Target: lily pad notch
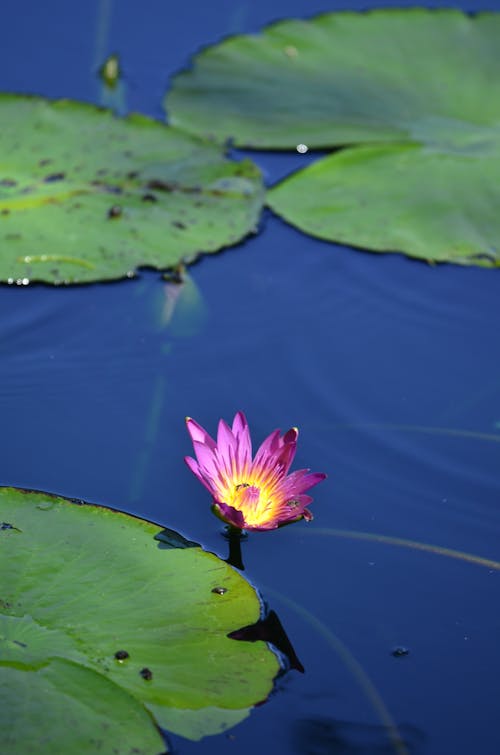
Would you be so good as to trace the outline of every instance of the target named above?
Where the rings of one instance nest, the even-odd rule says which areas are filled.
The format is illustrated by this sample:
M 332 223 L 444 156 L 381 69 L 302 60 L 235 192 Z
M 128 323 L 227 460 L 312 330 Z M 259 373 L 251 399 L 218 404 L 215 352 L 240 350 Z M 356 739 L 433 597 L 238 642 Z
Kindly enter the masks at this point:
M 500 14 L 484 12 L 470 16 L 457 10 L 412 8 L 328 13 L 306 21 L 287 20 L 271 25 L 260 34 L 232 37 L 202 51 L 194 60 L 192 68 L 177 75 L 164 103 L 172 125 L 222 144 L 230 137 L 236 146 L 253 149 L 335 148 L 337 152 L 290 176 L 268 192 L 268 206 L 294 226 L 313 236 L 375 251 L 397 251 L 426 260 L 490 267 L 500 266 L 500 55 Z

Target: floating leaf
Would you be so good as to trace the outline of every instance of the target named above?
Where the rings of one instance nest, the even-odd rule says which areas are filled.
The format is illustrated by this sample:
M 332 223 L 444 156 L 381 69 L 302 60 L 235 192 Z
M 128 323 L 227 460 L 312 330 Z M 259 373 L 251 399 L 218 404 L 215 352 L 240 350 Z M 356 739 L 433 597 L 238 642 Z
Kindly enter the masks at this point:
M 29 669 L 0 662 L 0 719 L 2 723 L 2 755 L 18 755 L 31 752 L 40 755 L 66 755 L 70 753 L 89 755 L 113 753 L 121 755 L 158 755 L 165 752 L 165 744 L 151 717 L 139 701 L 101 674 L 83 666 L 61 658 L 55 657 Z
M 133 275 L 137 266 L 146 265 L 162 269 L 173 266 L 202 252 L 212 252 L 235 243 L 255 229 L 263 199 L 260 173 L 252 161 L 234 162 L 225 158 L 221 149 L 140 115 L 118 118 L 108 111 L 68 100 L 52 102 L 38 98 L 0 94 L 0 153 L 0 280 L 23 283 L 33 280 L 55 283 L 70 283 L 122 278 Z
M 130 753 L 136 745 L 140 753 L 161 753 L 165 748 L 152 719 L 161 727 L 194 739 L 220 731 L 246 717 L 251 706 L 267 697 L 280 664 L 264 642 L 246 643 L 229 639 L 227 634 L 260 619 L 261 606 L 254 588 L 226 563 L 169 530 L 167 545 L 163 529 L 157 525 L 98 506 L 76 503 L 46 494 L 4 488 L 0 490 L 0 574 L 0 687 L 5 691 L 0 706 L 0 727 L 9 734 L 7 752 L 65 753 L 70 752 Z
M 273 25 L 259 35 L 234 37 L 200 53 L 192 69 L 177 76 L 166 103 L 172 124 L 219 141 L 231 138 L 237 145 L 272 149 L 350 147 L 284 182 L 270 193 L 270 206 L 295 226 L 319 237 L 380 251 L 400 251 L 426 259 L 492 266 L 500 264 L 500 76 L 500 14 L 484 13 L 471 17 L 454 10 L 376 10 L 366 13 L 330 13 L 308 21 L 289 20 Z
M 319 161 L 302 171 L 296 173 L 271 190 L 269 201 L 274 211 L 302 230 L 315 236 L 377 251 L 403 251 L 408 255 L 432 261 L 447 261 L 491 267 L 500 263 L 500 153 L 472 159 L 467 155 L 433 152 L 414 143 L 400 146 L 367 146 L 343 150 Z

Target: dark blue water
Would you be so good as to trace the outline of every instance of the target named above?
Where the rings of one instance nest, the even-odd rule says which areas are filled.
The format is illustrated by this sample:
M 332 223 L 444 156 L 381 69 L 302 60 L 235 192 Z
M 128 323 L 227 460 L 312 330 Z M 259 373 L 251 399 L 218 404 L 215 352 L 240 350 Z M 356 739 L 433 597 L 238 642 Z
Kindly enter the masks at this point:
M 213 430 L 220 415 L 230 419 L 238 408 L 246 411 L 257 442 L 275 427 L 301 427 L 297 465 L 328 472 L 330 478 L 315 490 L 314 522 L 251 536 L 244 546 L 246 573 L 278 614 L 306 671 L 283 676 L 270 700 L 227 734 L 194 743 L 172 736 L 177 753 L 249 753 L 273 751 L 280 755 L 419 753 L 430 755 L 496 755 L 500 750 L 498 722 L 500 533 L 500 419 L 499 272 L 445 265 L 433 267 L 395 255 L 373 255 L 315 241 L 296 232 L 269 214 L 263 217 L 261 233 L 240 246 L 196 263 L 173 315 L 169 309 L 172 292 L 156 273 L 144 270 L 136 281 L 65 289 L 0 287 L 1 483 L 47 490 L 117 507 L 173 527 L 226 557 L 227 547 L 204 490 L 185 467 L 181 457 L 191 451 L 183 420 L 188 413 Z M 161 118 L 160 102 L 170 76 L 200 47 L 230 33 L 255 30 L 273 19 L 335 9 L 375 7 L 376 3 L 322 3 L 311 0 L 140 2 L 129 0 L 76 3 L 52 0 L 4 4 L 0 42 L 0 89 L 99 101 L 97 67 L 114 50 L 122 56 L 129 107 Z M 253 155 L 271 182 L 299 166 L 300 156 Z M 391 654 L 398 646 L 410 652 L 397 658 Z M 497 9 L 497 2 L 482 2 L 481 9 Z M 396 745 L 396 727 L 406 744 Z

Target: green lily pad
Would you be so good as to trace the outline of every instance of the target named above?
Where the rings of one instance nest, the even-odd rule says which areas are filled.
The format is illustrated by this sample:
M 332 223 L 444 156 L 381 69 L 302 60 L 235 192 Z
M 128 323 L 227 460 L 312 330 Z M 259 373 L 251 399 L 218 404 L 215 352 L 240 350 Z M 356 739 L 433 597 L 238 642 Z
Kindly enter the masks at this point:
M 298 149 L 350 147 L 293 177 L 269 193 L 269 205 L 296 227 L 319 237 L 379 251 L 400 251 L 424 259 L 494 266 L 500 264 L 500 84 L 500 14 L 484 13 L 471 17 L 457 10 L 408 9 L 331 13 L 306 21 L 289 20 L 272 25 L 261 34 L 228 39 L 196 56 L 192 69 L 177 76 L 166 103 L 172 124 L 221 142 L 230 138 L 236 145 L 264 149 Z
M 0 663 L 0 697 L 2 729 L 2 755 L 18 755 L 29 752 L 44 755 L 67 755 L 72 752 L 81 755 L 94 755 L 98 752 L 134 755 L 159 755 L 165 752 L 165 743 L 151 716 L 134 697 L 101 674 L 81 665 L 56 657 L 30 669 Z
M 164 269 L 195 258 L 200 252 L 213 252 L 235 243 L 255 230 L 264 198 L 259 169 L 250 161 L 235 162 L 225 158 L 222 149 L 138 114 L 119 119 L 109 111 L 67 100 L 52 102 L 39 98 L 2 94 L 0 100 L 0 281 L 24 283 L 34 280 L 55 283 L 77 283 L 131 277 L 138 265 Z
M 259 620 L 262 606 L 254 589 L 228 564 L 186 539 L 149 522 L 95 505 L 81 504 L 46 494 L 0 487 L 0 688 L 9 690 L 8 703 L 0 704 L 0 725 L 3 732 L 9 731 L 8 752 L 81 752 L 126 753 L 130 752 L 161 753 L 166 749 L 155 725 L 194 739 L 223 730 L 246 717 L 254 704 L 267 698 L 280 667 L 277 659 L 264 642 L 246 643 L 227 638 L 228 633 Z
M 472 18 L 457 10 L 377 9 L 366 13 L 344 12 L 325 14 L 307 21 L 287 20 L 271 25 L 260 34 L 233 37 L 203 51 L 195 57 L 192 68 L 177 75 L 165 102 L 170 122 L 190 132 L 223 141 L 230 138 L 236 145 L 264 149 L 290 149 L 302 143 L 315 148 L 367 142 L 396 141 L 427 131 L 426 142 L 439 128 L 445 138 L 453 137 L 460 129 L 481 131 L 481 127 L 494 128 L 497 144 L 500 126 L 500 14 L 482 13 Z
M 313 236 L 375 251 L 404 251 L 407 255 L 434 262 L 443 261 L 489 267 L 500 265 L 500 154 L 473 159 L 468 156 L 429 152 L 427 148 L 412 144 L 398 146 L 376 145 L 343 150 L 318 161 L 302 171 L 296 173 L 270 191 L 269 202 L 273 210 L 294 225 Z

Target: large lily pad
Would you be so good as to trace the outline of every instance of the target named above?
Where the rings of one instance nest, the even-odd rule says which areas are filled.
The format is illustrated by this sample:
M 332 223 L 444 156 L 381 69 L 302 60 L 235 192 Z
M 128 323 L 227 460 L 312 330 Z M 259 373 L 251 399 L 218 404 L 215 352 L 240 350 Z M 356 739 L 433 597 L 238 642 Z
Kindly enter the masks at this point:
M 407 255 L 431 261 L 447 261 L 491 267 L 500 263 L 500 152 L 494 156 L 486 154 L 473 160 L 467 155 L 433 152 L 414 143 L 398 146 L 379 145 L 346 149 L 320 160 L 282 182 L 270 192 L 270 204 L 275 211 L 302 230 L 314 236 L 377 251 L 404 251 Z
M 192 69 L 179 75 L 166 102 L 172 124 L 221 141 L 230 138 L 239 146 L 270 149 L 350 147 L 348 154 L 340 152 L 270 191 L 270 206 L 291 223 L 316 236 L 376 250 L 401 251 L 423 258 L 493 266 L 500 264 L 500 87 L 500 14 L 484 13 L 471 17 L 454 10 L 376 10 L 368 13 L 332 13 L 307 21 L 288 20 L 271 26 L 261 34 L 228 39 L 198 55 Z
M 0 706 L 0 728 L 9 732 L 6 752 L 64 753 L 68 752 L 159 753 L 166 748 L 154 724 L 193 739 L 221 731 L 248 715 L 251 706 L 267 697 L 279 668 L 277 659 L 264 642 L 244 643 L 227 638 L 228 633 L 259 620 L 261 608 L 256 592 L 237 572 L 219 558 L 169 531 L 168 538 L 157 525 L 95 505 L 81 504 L 45 494 L 2 488 L 0 492 L 0 685 L 8 693 Z
M 235 243 L 255 229 L 263 199 L 260 171 L 251 161 L 236 162 L 225 159 L 222 149 L 140 115 L 118 118 L 109 111 L 67 100 L 52 102 L 38 98 L 3 94 L 0 100 L 0 280 L 24 283 L 32 280 L 62 283 L 84 282 L 132 276 L 137 266 L 144 265 L 165 269 L 202 252 L 212 252 Z

